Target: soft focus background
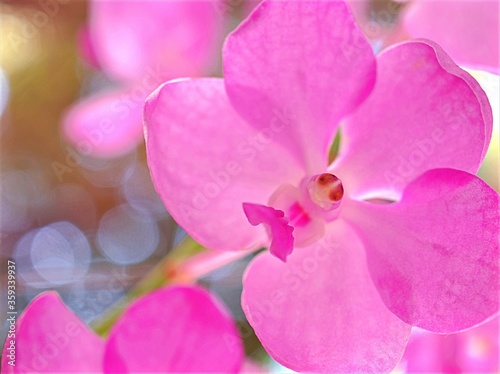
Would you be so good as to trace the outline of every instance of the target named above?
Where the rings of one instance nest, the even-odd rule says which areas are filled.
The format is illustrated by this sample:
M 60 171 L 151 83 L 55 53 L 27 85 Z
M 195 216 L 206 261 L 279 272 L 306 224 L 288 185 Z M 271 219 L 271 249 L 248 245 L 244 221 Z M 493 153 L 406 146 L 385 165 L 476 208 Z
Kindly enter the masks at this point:
M 17 266 L 17 308 L 19 313 L 36 294 L 49 289 L 57 290 L 68 305 L 86 322 L 91 322 L 121 297 L 183 238 L 183 232 L 174 223 L 158 198 L 151 183 L 145 159 L 144 144 L 123 156 L 110 159 L 96 159 L 79 155 L 61 136 L 61 118 L 70 105 L 81 98 L 112 85 L 105 76 L 82 59 L 77 41 L 87 16 L 88 4 L 84 1 L 53 1 L 58 7 L 45 8 L 46 1 L 3 0 L 0 6 L 1 45 L 0 50 L 0 161 L 0 270 L 2 286 L 0 292 L 0 315 L 5 317 L 7 259 L 13 259 Z M 239 321 L 249 357 L 261 360 L 266 357 L 240 309 L 241 277 L 247 260 L 241 260 L 200 280 L 221 297 Z M 356 3 L 376 27 L 372 28 L 375 51 L 380 48 L 386 29 L 394 26 L 403 5 L 385 1 L 373 1 L 366 6 L 365 2 Z M 488 157 L 479 175 L 498 191 L 500 187 L 498 171 L 499 147 L 498 119 Z M 241 0 L 227 0 L 225 10 L 219 10 L 226 34 L 236 26 L 250 6 Z M 478 78 L 488 92 L 498 100 L 498 79 L 481 73 Z M 2 317 L 0 340 L 4 341 L 7 325 Z M 383 10 L 394 9 L 389 19 Z

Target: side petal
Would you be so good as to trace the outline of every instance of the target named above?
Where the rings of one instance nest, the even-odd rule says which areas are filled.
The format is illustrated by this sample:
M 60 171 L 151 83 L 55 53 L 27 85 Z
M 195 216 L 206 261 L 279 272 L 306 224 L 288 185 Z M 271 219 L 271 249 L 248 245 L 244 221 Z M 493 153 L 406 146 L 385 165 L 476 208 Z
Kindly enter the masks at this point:
M 140 1 L 91 1 L 89 28 L 96 54 L 103 69 L 111 76 L 118 80 L 135 82 L 150 80 L 158 84 L 172 78 L 199 75 L 203 72 L 208 72 L 216 58 L 222 39 L 223 21 L 217 13 L 214 1 L 152 1 L 146 6 Z
M 404 26 L 412 38 L 426 38 L 431 39 L 440 44 L 458 64 L 471 68 L 486 70 L 495 74 L 500 74 L 499 55 L 499 1 L 482 0 L 470 2 L 466 1 L 415 1 L 410 3 L 403 16 Z
M 2 354 L 2 373 L 74 373 L 89 372 L 96 373 L 102 371 L 102 360 L 104 352 L 104 342 L 87 327 L 74 313 L 67 308 L 55 292 L 44 292 L 35 298 L 27 307 L 16 322 L 15 338 L 7 337 Z M 11 351 L 10 346 L 14 346 L 14 366 L 9 364 Z
M 175 373 L 186 372 L 226 372 L 237 373 L 244 359 L 242 343 L 234 322 L 221 304 L 200 287 L 178 287 L 161 289 L 139 299 L 128 308 L 112 328 L 109 336 L 104 359 L 104 373 L 128 372 L 132 373 L 147 372 L 171 372 Z
M 427 172 L 415 180 L 405 189 L 401 201 L 393 204 L 375 204 L 351 201 L 344 209 L 343 216 L 356 226 L 365 244 L 369 268 L 375 284 L 388 308 L 407 323 L 433 332 L 444 333 L 456 332 L 474 326 L 499 311 L 499 263 L 500 199 L 498 194 L 476 176 L 460 171 L 449 169 L 436 169 Z
M 269 125 L 278 112 L 285 112 L 290 119 L 286 130 L 280 134 L 279 141 L 289 148 L 311 173 L 322 171 L 327 164 L 329 148 L 341 117 L 353 110 L 371 92 L 375 77 L 375 60 L 370 46 L 357 26 L 347 5 L 338 1 L 268 1 L 263 3 L 227 38 L 223 53 L 224 76 L 229 97 L 239 113 L 258 129 Z
M 146 91 L 138 92 L 127 88 L 110 91 L 85 98 L 69 109 L 63 118 L 62 127 L 63 134 L 67 141 L 71 144 L 82 154 L 95 157 L 106 158 L 120 156 L 134 149 L 143 139 L 142 122 L 142 107 L 148 93 Z
M 342 145 L 339 158 L 334 166 L 335 174 L 341 178 L 350 196 L 359 197 L 364 196 L 398 198 L 406 185 L 421 173 L 434 168 L 453 168 L 476 173 L 486 153 L 492 132 L 492 113 L 486 94 L 470 75 L 455 65 L 439 46 L 429 41 L 415 41 L 401 44 L 382 53 L 378 58 L 378 69 L 377 82 L 372 94 L 352 117 L 347 120 L 342 130 Z
M 244 278 L 242 305 L 248 320 L 265 348 L 274 359 L 291 369 L 302 372 L 388 372 L 395 367 L 402 355 L 410 332 L 410 327 L 395 316 L 386 308 L 371 280 L 361 242 L 347 224 L 338 221 L 333 223 L 324 239 L 315 245 L 294 250 L 285 263 L 266 252 L 257 257 L 247 268 Z
M 149 167 L 155 187 L 169 212 L 183 228 L 199 242 L 212 249 L 237 250 L 260 244 L 267 239 L 263 228 L 249 225 L 241 204 L 246 201 L 265 205 L 271 195 L 283 181 L 291 180 L 297 182 L 303 173 L 288 153 L 275 142 L 271 129 L 265 136 L 248 125 L 236 114 L 228 101 L 222 79 L 197 79 L 168 83 L 162 86 L 148 98 L 144 115 L 146 130 L 146 146 Z M 238 235 L 228 235 L 229 231 Z

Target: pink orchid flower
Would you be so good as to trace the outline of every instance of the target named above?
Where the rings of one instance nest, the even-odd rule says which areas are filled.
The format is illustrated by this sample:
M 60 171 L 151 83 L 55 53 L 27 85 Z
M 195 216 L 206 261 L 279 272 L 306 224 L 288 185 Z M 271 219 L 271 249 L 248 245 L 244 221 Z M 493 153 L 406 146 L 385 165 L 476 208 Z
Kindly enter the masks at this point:
M 212 296 L 199 287 L 174 286 L 153 292 L 137 300 L 130 305 L 112 328 L 106 341 L 97 336 L 74 314 L 64 304 L 55 292 L 45 292 L 33 300 L 17 321 L 14 339 L 8 337 L 4 346 L 2 358 L 2 373 L 8 374 L 21 373 L 109 373 L 174 372 L 238 372 L 244 357 L 242 346 L 235 324 L 223 306 Z M 15 366 L 8 363 L 14 359 Z
M 449 373 L 496 373 L 500 372 L 499 357 L 499 319 L 495 318 L 489 322 L 465 332 L 451 335 L 439 335 L 421 331 L 413 332 L 402 360 L 406 368 L 405 372 L 412 373 L 436 372 Z
M 192 237 L 208 248 L 228 251 L 269 246 L 271 251 L 258 254 L 245 273 L 242 306 L 263 346 L 278 362 L 296 371 L 347 372 L 390 372 L 402 356 L 412 325 L 438 333 L 454 333 L 478 324 L 498 312 L 499 208 L 500 200 L 498 194 L 475 175 L 485 155 L 492 132 L 492 113 L 485 93 L 469 74 L 458 67 L 437 44 L 425 40 L 403 43 L 375 56 L 344 2 L 337 1 L 265 1 L 227 38 L 223 52 L 224 79 L 209 78 L 168 82 L 157 89 L 146 101 L 144 117 L 148 161 L 154 184 L 169 212 Z M 342 142 L 339 156 L 330 164 L 328 155 L 333 139 L 340 129 Z
M 87 97 L 70 108 L 63 120 L 63 133 L 67 140 L 82 153 L 96 157 L 112 157 L 121 155 L 131 150 L 143 139 L 142 130 L 142 107 L 147 95 L 161 83 L 168 79 L 209 73 L 217 61 L 217 52 L 222 38 L 223 22 L 212 1 L 151 1 L 146 3 L 139 1 L 95 1 L 90 2 L 88 26 L 80 33 L 80 48 L 89 64 L 100 67 L 106 75 L 117 83 L 115 88 Z

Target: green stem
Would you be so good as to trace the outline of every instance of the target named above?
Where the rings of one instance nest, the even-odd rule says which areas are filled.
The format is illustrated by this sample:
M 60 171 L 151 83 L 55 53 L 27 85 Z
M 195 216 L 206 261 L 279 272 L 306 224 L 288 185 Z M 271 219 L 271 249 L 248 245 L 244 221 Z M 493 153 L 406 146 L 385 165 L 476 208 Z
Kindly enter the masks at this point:
M 189 237 L 188 237 L 175 248 L 171 251 L 142 279 L 120 300 L 113 305 L 109 309 L 103 316 L 99 317 L 92 321 L 91 326 L 97 334 L 104 336 L 108 333 L 111 327 L 122 313 L 129 303 L 140 296 L 159 288 L 173 281 L 178 279 L 178 275 L 175 270 L 176 264 L 184 261 L 188 258 L 195 256 L 204 250 L 202 246 Z
M 189 237 L 167 254 L 163 260 L 159 263 L 142 279 L 120 300 L 116 303 L 102 316 L 95 319 L 91 324 L 92 327 L 96 333 L 102 336 L 106 336 L 114 323 L 130 303 L 137 298 L 145 294 L 171 283 L 193 283 L 199 278 L 207 274 L 254 252 L 256 250 L 243 250 L 232 252 L 215 251 L 206 249 Z

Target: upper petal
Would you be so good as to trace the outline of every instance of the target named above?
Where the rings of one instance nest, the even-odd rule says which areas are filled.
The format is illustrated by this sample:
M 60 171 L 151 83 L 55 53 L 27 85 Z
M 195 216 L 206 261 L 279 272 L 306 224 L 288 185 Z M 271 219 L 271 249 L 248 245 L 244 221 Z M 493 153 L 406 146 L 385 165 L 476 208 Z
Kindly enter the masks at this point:
M 357 26 L 346 4 L 338 1 L 265 1 L 227 38 L 223 53 L 224 75 L 229 97 L 239 113 L 258 129 L 268 126 L 283 112 L 290 118 L 286 130 L 279 135 L 278 140 L 292 151 L 311 173 L 323 170 L 327 163 L 328 150 L 341 117 L 349 113 L 370 93 L 375 77 L 375 61 L 370 46 Z
M 87 156 L 100 157 L 115 157 L 127 153 L 136 147 L 143 140 L 142 121 L 142 111 L 143 103 L 148 93 L 144 91 L 138 91 L 128 88 L 122 88 L 90 96 L 72 106 L 63 118 L 62 130 L 65 138 L 81 153 Z
M 87 372 L 96 373 L 102 371 L 102 359 L 104 352 L 104 342 L 87 327 L 76 315 L 67 308 L 55 292 L 44 292 L 35 298 L 26 308 L 17 321 L 14 338 L 7 337 L 3 350 L 2 359 L 2 373 L 78 373 Z M 15 367 L 9 364 L 11 351 L 10 347 L 13 341 Z
M 146 7 L 142 1 L 92 1 L 90 9 L 90 32 L 93 46 L 102 68 L 114 78 L 127 81 L 154 80 L 157 84 L 171 78 L 198 75 L 202 72 L 208 72 L 217 56 L 217 51 L 221 41 L 223 23 L 212 1 L 150 1 Z
M 395 316 L 386 308 L 370 278 L 362 245 L 356 235 L 348 225 L 337 220 L 329 228 L 327 236 L 315 245 L 294 250 L 285 263 L 266 252 L 257 257 L 249 266 L 244 277 L 244 288 L 242 298 L 242 306 L 249 321 L 266 350 L 279 362 L 294 370 L 304 372 L 387 372 L 393 369 L 401 357 L 410 332 L 410 327 Z
M 264 241 L 266 237 L 263 228 L 250 226 L 241 207 L 243 202 L 265 204 L 276 188 L 285 181 L 297 181 L 303 173 L 287 151 L 276 142 L 272 130 L 258 132 L 239 117 L 228 101 L 222 79 L 197 79 L 169 83 L 160 87 L 148 100 L 145 108 L 146 144 L 148 163 L 154 184 L 166 207 L 179 224 L 200 243 L 213 249 L 232 250 L 246 248 Z M 228 235 L 229 231 L 238 235 Z
M 161 289 L 137 300 L 128 308 L 112 328 L 109 336 L 104 359 L 104 369 L 105 373 L 128 372 L 132 373 L 147 372 L 171 372 L 175 373 L 188 372 L 238 372 L 244 357 L 242 343 L 234 322 L 220 303 L 200 287 L 178 287 Z
M 411 183 L 405 190 L 401 201 L 393 204 L 375 204 L 351 201 L 343 210 L 344 217 L 355 224 L 365 244 L 369 268 L 375 284 L 388 308 L 407 323 L 435 332 L 444 333 L 456 332 L 473 326 L 498 312 L 499 272 L 500 199 L 498 194 L 476 176 L 460 171 L 449 169 L 436 169 L 427 172 Z
M 486 70 L 496 74 L 500 74 L 499 59 L 499 2 L 494 0 L 462 1 L 437 0 L 433 1 L 412 1 L 403 14 L 404 26 L 412 38 L 419 37 L 432 39 L 443 47 L 457 63 L 467 67 Z
M 339 158 L 334 168 L 336 173 L 342 180 L 347 191 L 351 196 L 378 195 L 397 198 L 409 181 L 429 169 L 447 167 L 476 173 L 486 153 L 491 136 L 492 126 L 491 109 L 486 95 L 477 82 L 466 72 L 456 66 L 440 47 L 429 41 L 415 41 L 401 44 L 390 49 L 378 56 L 377 82 L 371 96 L 366 100 L 356 113 L 347 120 L 342 130 L 343 143 Z

